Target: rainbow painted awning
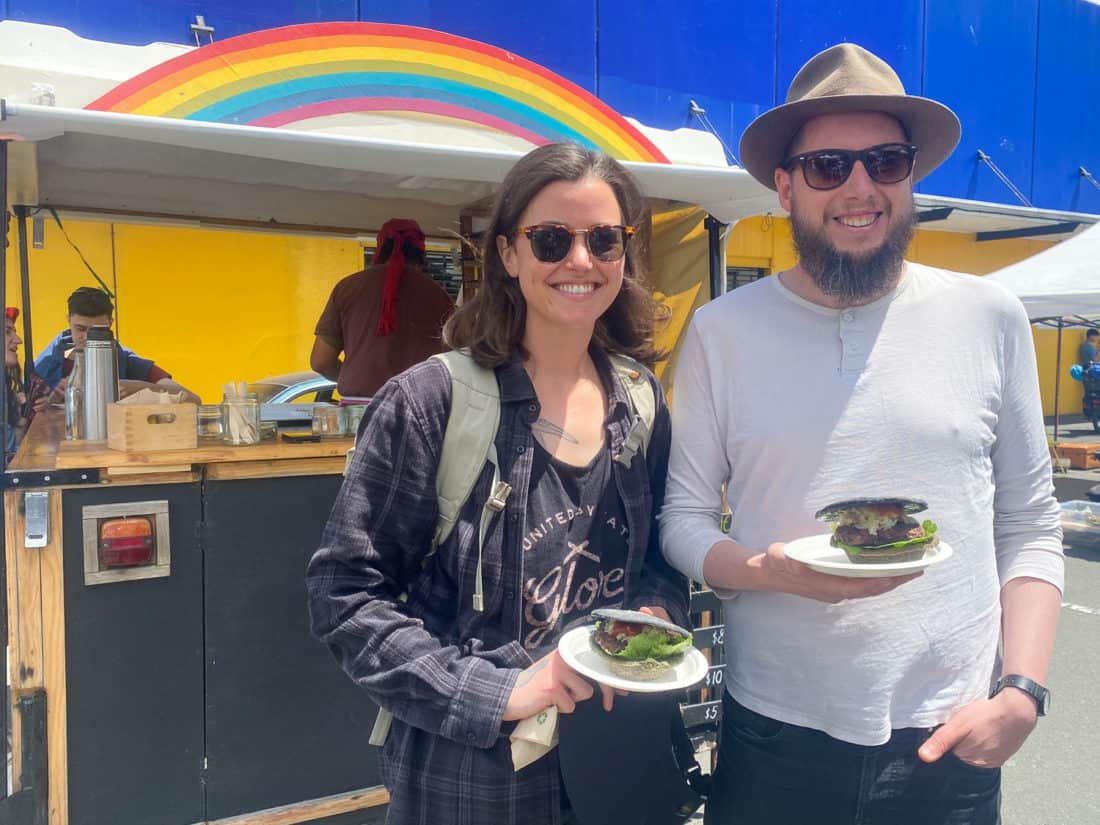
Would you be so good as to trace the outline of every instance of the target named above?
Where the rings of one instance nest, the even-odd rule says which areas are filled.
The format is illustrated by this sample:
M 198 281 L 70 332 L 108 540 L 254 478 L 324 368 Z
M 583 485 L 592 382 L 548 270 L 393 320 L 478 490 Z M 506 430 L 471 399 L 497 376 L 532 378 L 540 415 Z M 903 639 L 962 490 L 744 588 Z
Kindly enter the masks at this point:
M 89 110 L 263 127 L 324 128 L 349 124 L 365 124 L 366 133 L 389 138 L 411 137 L 420 142 L 440 142 L 431 136 L 445 134 L 450 142 L 462 142 L 454 135 L 483 133 L 498 141 L 480 145 L 523 150 L 554 141 L 573 141 L 624 160 L 667 164 L 668 158 L 645 134 L 595 96 L 548 69 L 495 46 L 433 30 L 407 26 L 369 23 L 340 22 L 289 26 L 257 32 L 206 45 L 142 72 L 86 106 Z M 369 131 L 382 118 L 381 124 L 381 132 Z M 394 115 L 411 125 L 398 126 Z

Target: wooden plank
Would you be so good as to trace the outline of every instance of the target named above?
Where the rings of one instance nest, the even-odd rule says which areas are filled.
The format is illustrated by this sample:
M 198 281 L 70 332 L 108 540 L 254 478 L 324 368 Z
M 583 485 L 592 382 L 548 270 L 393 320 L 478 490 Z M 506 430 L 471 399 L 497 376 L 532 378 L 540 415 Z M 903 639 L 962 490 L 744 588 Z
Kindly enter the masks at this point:
M 207 478 L 216 480 L 321 475 L 339 475 L 343 473 L 346 460 L 344 456 L 330 457 L 274 460 L 250 462 L 226 462 L 207 465 Z
M 388 793 L 383 787 L 377 787 L 332 796 L 217 820 L 196 825 L 295 825 L 386 804 L 389 800 Z
M 151 471 L 147 473 L 129 474 L 125 473 L 121 475 L 111 473 L 108 467 L 108 481 L 113 487 L 161 484 L 180 484 L 201 481 L 202 477 L 201 471 L 192 469 L 189 465 L 185 471 L 161 472 Z M 61 489 L 73 489 L 71 486 Z
M 181 465 L 145 466 L 136 467 L 132 466 L 122 466 L 112 467 L 110 466 L 106 468 L 107 475 L 112 477 L 121 476 L 160 474 L 191 473 L 191 464 L 180 464 Z
M 56 465 L 58 469 L 93 467 L 130 467 L 262 461 L 343 456 L 353 445 L 353 437 L 348 437 L 298 444 L 290 444 L 274 440 L 246 446 L 214 445 L 197 447 L 193 449 L 144 452 L 122 452 L 109 449 L 104 442 L 72 441 L 61 442 L 57 448 Z
M 9 593 L 9 622 L 15 629 L 13 649 L 10 654 L 12 658 L 12 688 L 17 691 L 43 687 L 43 645 L 40 560 L 43 550 L 24 548 L 24 535 L 23 490 L 5 491 L 5 499 L 9 504 L 5 521 L 5 544 L 8 552 L 9 578 L 13 581 L 15 594 Z M 55 495 L 50 495 L 50 542 L 60 542 L 60 521 L 54 519 L 53 502 Z
M 47 697 L 48 785 L 48 825 L 68 825 L 67 706 L 65 631 L 64 575 L 63 571 L 62 494 L 59 490 L 50 490 L 50 538 L 48 545 L 40 551 L 42 627 L 43 635 L 43 681 Z
M 5 583 L 8 614 L 7 662 L 9 682 L 12 686 L 9 696 L 9 717 L 11 721 L 12 785 L 11 793 L 20 789 L 22 742 L 21 719 L 15 705 L 20 694 L 18 675 L 19 669 L 18 664 L 23 658 L 21 639 L 23 630 L 19 608 L 18 574 L 19 570 L 16 538 L 20 529 L 18 509 L 22 496 L 20 491 L 9 491 L 4 492 L 5 522 L 4 549 L 6 557 L 7 579 Z

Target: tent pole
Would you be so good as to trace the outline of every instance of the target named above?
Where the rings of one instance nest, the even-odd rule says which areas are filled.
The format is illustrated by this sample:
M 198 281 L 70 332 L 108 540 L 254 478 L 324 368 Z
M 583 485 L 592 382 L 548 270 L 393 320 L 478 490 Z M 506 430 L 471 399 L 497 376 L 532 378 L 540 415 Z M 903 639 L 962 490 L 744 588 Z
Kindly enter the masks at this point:
M 1062 347 L 1063 327 L 1063 320 L 1060 316 L 1058 320 L 1058 331 L 1057 340 L 1054 406 L 1054 419 L 1053 440 L 1057 444 L 1059 428 L 1059 401 Z
M 708 233 L 708 258 L 710 282 L 710 299 L 712 300 L 723 294 L 725 290 L 724 250 L 722 244 L 722 231 L 725 225 L 720 221 L 707 214 L 703 224 Z
M 8 181 L 8 140 L 0 138 L 0 240 L 4 241 L 0 245 L 0 310 L 6 308 L 7 304 L 6 288 L 7 284 L 8 203 L 7 185 Z M 0 440 L 0 470 L 7 470 L 7 443 L 9 426 L 14 426 L 15 422 L 9 421 L 7 413 L 8 402 L 7 398 L 8 386 L 5 367 L 4 381 L 0 385 Z
M 30 209 L 24 205 L 15 205 L 13 210 L 17 220 L 17 227 L 19 250 L 19 266 L 23 321 L 24 383 L 25 389 L 29 390 L 33 372 L 34 350 L 32 340 L 31 317 L 31 301 L 29 279 L 28 246 L 27 231 L 27 219 Z

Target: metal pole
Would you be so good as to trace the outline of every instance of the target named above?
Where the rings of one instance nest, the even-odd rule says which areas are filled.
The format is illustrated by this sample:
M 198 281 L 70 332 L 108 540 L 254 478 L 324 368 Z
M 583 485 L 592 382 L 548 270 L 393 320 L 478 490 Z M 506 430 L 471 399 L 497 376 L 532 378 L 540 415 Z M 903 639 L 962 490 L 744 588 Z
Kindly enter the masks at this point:
M 1063 318 L 1058 318 L 1058 328 L 1056 358 L 1055 388 L 1054 405 L 1054 419 L 1053 440 L 1057 444 L 1059 428 L 1059 401 L 1062 349 L 1063 327 Z
M 12 207 L 16 216 L 19 242 L 19 259 L 22 305 L 23 325 L 24 379 L 24 389 L 29 391 L 33 370 L 34 350 L 32 340 L 31 315 L 31 300 L 29 280 L 28 246 L 27 239 L 27 218 L 30 210 L 25 204 Z
M 8 171 L 8 140 L 0 140 L 0 207 L 0 239 L 4 240 L 0 248 L 0 310 L 7 307 L 6 285 L 7 265 L 8 225 L 7 203 L 8 197 L 7 187 Z M 4 382 L 0 382 L 0 438 L 2 438 L 2 447 L 0 451 L 3 455 L 0 470 L 7 470 L 7 450 L 9 424 L 8 417 L 8 385 L 5 366 Z
M 704 225 L 708 232 L 708 246 L 710 294 L 710 300 L 715 299 L 724 293 L 724 283 L 725 273 L 722 266 L 722 230 L 726 225 L 709 215 L 704 220 Z

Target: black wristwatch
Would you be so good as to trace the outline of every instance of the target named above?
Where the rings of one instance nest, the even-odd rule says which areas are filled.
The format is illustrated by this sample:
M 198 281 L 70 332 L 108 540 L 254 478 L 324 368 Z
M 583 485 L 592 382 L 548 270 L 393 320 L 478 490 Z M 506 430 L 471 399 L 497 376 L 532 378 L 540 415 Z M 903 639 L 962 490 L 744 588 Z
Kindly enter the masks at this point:
M 1045 716 L 1050 709 L 1050 691 L 1035 681 L 1024 676 L 1016 674 L 1009 674 L 1002 677 L 996 684 L 990 694 L 990 699 L 1007 687 L 1017 688 L 1032 697 L 1036 702 L 1038 716 Z

